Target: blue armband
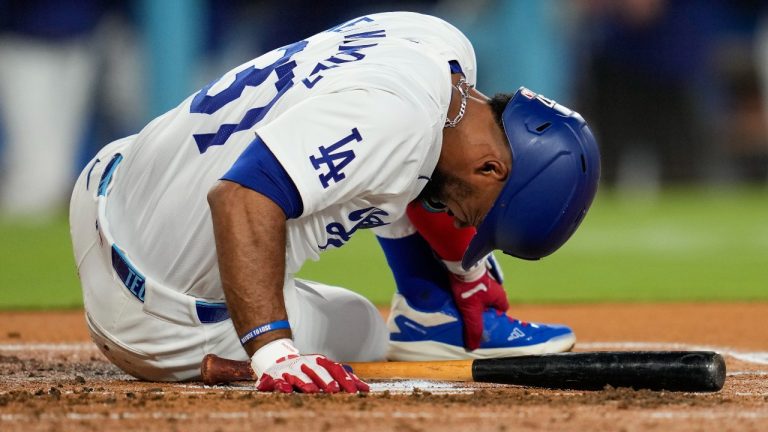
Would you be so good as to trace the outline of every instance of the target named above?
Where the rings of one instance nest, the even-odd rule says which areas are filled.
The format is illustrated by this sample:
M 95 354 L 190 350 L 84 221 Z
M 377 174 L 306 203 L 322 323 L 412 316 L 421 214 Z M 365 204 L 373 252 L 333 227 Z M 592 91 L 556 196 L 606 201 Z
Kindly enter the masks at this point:
M 257 137 L 243 152 L 228 171 L 220 179 L 231 181 L 253 190 L 265 196 L 277 204 L 283 211 L 288 219 L 299 217 L 303 212 L 303 203 L 299 192 L 293 181 L 277 159 L 272 153 L 262 139 Z
M 289 321 L 285 320 L 280 320 L 272 322 L 257 327 L 251 330 L 240 338 L 240 341 L 243 346 L 253 339 L 265 333 L 277 330 L 286 329 L 290 329 Z

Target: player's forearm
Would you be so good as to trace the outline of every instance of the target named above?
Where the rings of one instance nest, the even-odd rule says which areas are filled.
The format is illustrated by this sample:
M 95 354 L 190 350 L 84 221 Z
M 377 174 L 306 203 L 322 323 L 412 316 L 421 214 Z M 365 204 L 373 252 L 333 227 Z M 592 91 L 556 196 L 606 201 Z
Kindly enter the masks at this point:
M 285 266 L 285 216 L 281 208 L 269 199 L 258 193 L 231 182 L 221 181 L 208 193 L 208 200 L 212 215 L 221 281 L 229 310 L 235 329 L 240 336 L 254 328 L 269 322 L 287 319 L 283 296 L 283 289 Z M 264 334 L 251 340 L 245 347 L 249 355 L 270 341 L 291 336 L 290 330 L 276 330 Z

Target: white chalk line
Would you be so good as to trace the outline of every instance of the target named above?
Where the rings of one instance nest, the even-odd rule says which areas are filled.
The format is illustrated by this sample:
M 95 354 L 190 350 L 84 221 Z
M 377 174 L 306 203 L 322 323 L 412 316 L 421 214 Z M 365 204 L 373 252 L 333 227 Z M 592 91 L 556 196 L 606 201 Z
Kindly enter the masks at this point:
M 421 392 L 433 394 L 473 394 L 481 388 L 467 383 L 440 381 L 414 380 L 389 380 L 380 382 L 369 382 L 370 393 L 381 393 L 388 392 L 394 395 L 409 394 Z M 238 385 L 237 387 L 229 386 L 203 386 L 204 388 L 231 391 L 252 392 L 257 390 L 255 385 Z M 195 386 L 187 386 L 191 389 Z
M 447 382 L 440 382 L 421 380 L 404 380 L 400 381 L 394 381 L 370 383 L 370 390 L 375 393 L 388 391 L 393 394 L 410 393 L 419 390 L 435 394 L 474 394 L 477 389 L 469 387 L 465 384 L 458 384 Z
M 735 376 L 768 376 L 768 371 L 729 371 L 731 372 L 727 372 L 726 376 L 730 377 Z

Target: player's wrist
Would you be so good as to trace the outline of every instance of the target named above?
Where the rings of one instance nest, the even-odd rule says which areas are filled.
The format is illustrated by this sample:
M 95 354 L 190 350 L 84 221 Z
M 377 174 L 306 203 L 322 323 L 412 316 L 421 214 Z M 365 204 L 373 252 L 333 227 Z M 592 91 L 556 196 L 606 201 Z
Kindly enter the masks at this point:
M 258 380 L 264 372 L 279 360 L 291 356 L 296 356 L 300 355 L 299 351 L 295 346 L 293 342 L 290 338 L 281 338 L 272 341 L 264 345 L 255 352 L 251 357 L 250 363 L 252 368 L 256 374 Z
M 484 276 L 487 270 L 484 259 L 479 261 L 468 270 L 464 270 L 461 264 L 461 261 L 454 261 L 442 260 L 448 271 L 460 281 L 467 283 L 475 282 Z
M 260 335 L 252 339 L 242 346 L 250 356 L 254 354 L 263 347 L 272 342 L 281 339 L 292 339 L 292 331 L 289 329 L 280 329 L 282 330 L 277 330 Z

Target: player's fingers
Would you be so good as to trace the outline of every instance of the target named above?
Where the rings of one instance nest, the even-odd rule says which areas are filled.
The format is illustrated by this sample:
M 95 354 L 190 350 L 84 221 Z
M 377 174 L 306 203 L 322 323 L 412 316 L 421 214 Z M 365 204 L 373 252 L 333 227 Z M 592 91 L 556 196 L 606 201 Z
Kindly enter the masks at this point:
M 264 374 L 259 381 L 257 387 L 257 391 L 272 392 L 275 388 L 275 381 L 272 377 L 267 374 Z
M 507 296 L 504 287 L 499 283 L 494 280 L 489 278 L 489 289 L 488 293 L 491 297 L 489 299 L 489 305 L 492 306 L 498 310 L 505 312 L 509 309 L 509 305 Z
M 318 386 L 312 382 L 310 378 L 305 374 L 301 372 L 295 372 L 291 373 L 283 373 L 283 379 L 294 388 L 299 391 L 303 393 L 318 393 L 320 390 Z
M 468 350 L 473 350 L 478 348 L 481 342 L 483 327 L 483 323 L 482 308 L 468 308 L 462 311 L 462 316 L 464 324 L 465 346 Z
M 370 388 L 368 384 L 363 381 L 355 374 L 354 375 L 353 369 L 350 365 L 346 364 L 342 364 L 342 366 L 352 379 L 359 391 L 365 393 L 369 392 Z
M 349 373 L 349 374 L 356 386 L 358 391 L 362 392 L 363 393 L 367 393 L 371 390 L 370 389 L 369 385 L 357 377 L 354 373 L 350 372 Z
M 495 297 L 491 301 L 489 305 L 502 312 L 506 312 L 509 308 L 509 304 L 508 299 L 504 290 L 502 289 L 495 291 Z
M 353 379 L 340 363 L 334 362 L 324 357 L 319 357 L 316 362 L 330 373 L 331 377 L 337 382 L 338 382 L 342 390 L 348 393 L 355 393 L 359 390 Z
M 324 393 L 337 393 L 339 390 L 339 385 L 329 373 L 327 370 L 322 367 L 318 367 L 317 369 L 311 367 L 307 364 L 303 364 L 301 367 L 301 371 L 305 373 Z
M 292 393 L 294 388 L 292 384 L 283 379 L 278 378 L 274 380 L 274 392 L 285 393 Z

